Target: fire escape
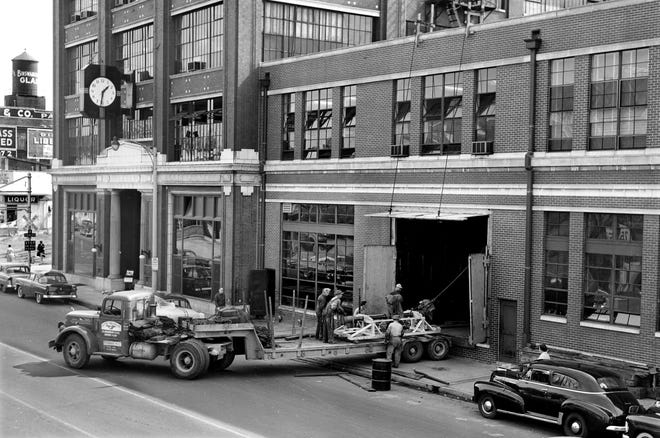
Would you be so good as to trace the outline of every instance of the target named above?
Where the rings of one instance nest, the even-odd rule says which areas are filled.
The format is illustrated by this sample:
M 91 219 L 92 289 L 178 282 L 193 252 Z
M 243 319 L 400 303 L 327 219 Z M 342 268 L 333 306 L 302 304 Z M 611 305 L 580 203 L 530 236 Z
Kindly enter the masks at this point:
M 461 0 L 425 0 L 425 7 L 426 16 L 423 24 L 427 27 L 426 31 L 431 31 L 438 29 L 460 27 L 469 27 L 470 25 L 482 23 L 491 11 L 498 9 L 500 4 L 504 0 L 473 0 L 469 1 Z

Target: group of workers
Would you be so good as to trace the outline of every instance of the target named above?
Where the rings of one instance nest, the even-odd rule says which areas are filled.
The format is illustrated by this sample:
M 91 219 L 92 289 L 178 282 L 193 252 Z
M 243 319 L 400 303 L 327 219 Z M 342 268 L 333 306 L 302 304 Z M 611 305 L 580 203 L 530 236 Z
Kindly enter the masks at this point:
M 331 288 L 324 288 L 316 303 L 316 312 L 317 320 L 316 339 L 322 340 L 325 343 L 334 343 L 334 330 L 338 327 L 344 324 L 344 319 L 345 311 L 341 302 L 344 293 L 338 289 L 334 290 L 334 295 L 330 298 Z

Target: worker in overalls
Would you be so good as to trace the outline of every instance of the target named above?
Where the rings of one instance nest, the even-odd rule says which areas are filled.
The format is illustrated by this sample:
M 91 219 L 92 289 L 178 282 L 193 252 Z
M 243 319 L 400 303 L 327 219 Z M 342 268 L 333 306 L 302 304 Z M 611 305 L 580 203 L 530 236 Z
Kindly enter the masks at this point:
M 324 340 L 324 329 L 325 319 L 323 315 L 331 290 L 330 288 L 324 288 L 321 293 L 317 299 L 315 312 L 316 311 L 317 322 L 316 333 L 316 339 L 320 340 Z
M 333 298 L 328 303 L 324 311 L 325 315 L 325 324 L 324 343 L 334 343 L 334 330 L 338 327 L 344 324 L 344 310 L 341 304 L 341 300 L 343 296 L 343 291 L 336 289 Z
M 385 341 L 387 346 L 386 351 L 386 357 L 388 360 L 392 360 L 392 366 L 397 369 L 400 361 L 403 344 L 402 342 L 403 326 L 399 321 L 400 317 L 397 313 L 391 316 L 393 320 L 389 325 L 385 334 Z

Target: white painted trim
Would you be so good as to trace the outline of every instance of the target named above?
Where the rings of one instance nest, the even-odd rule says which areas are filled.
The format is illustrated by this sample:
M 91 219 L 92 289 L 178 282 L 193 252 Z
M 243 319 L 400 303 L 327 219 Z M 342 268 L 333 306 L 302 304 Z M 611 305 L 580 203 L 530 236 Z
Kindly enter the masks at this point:
M 657 338 L 660 338 L 660 332 L 655 332 L 654 336 Z
M 206 7 L 215 4 L 220 4 L 224 2 L 217 0 L 209 0 L 209 1 L 198 3 L 194 3 L 194 4 L 176 9 L 171 8 L 170 13 L 172 17 L 188 12 Z M 156 1 L 161 1 L 159 0 L 153 0 Z
M 567 323 L 567 319 L 566 317 L 562 317 L 547 315 L 541 315 L 539 320 L 546 321 L 556 323 L 560 323 L 565 324 Z
M 221 97 L 223 96 L 222 92 L 214 92 L 216 93 L 211 93 L 195 95 L 189 95 L 183 96 L 176 98 L 170 98 L 170 104 L 173 104 L 187 102 L 197 100 L 211 99 L 217 97 Z
M 477 343 L 476 345 L 478 348 L 482 348 L 489 349 L 491 348 L 490 344 Z
M 154 25 L 153 21 L 153 17 L 149 17 L 139 21 L 129 23 L 121 26 L 113 27 L 112 32 L 113 35 L 140 27 L 150 24 Z M 128 4 L 127 6 L 133 4 Z
M 618 332 L 633 334 L 640 334 L 640 329 L 636 328 L 620 326 L 610 324 L 600 323 L 585 321 L 580 321 L 580 326 L 585 327 Z
M 98 40 L 98 34 L 92 34 L 94 35 L 84 38 L 75 40 L 71 42 L 67 43 L 65 43 L 64 48 L 67 49 L 71 48 L 93 41 Z
M 322 9 L 334 11 L 343 12 L 365 16 L 378 17 L 380 16 L 380 10 L 373 10 L 354 7 L 320 1 L 300 0 L 269 0 L 270 2 L 289 4 L 308 7 L 316 9 Z

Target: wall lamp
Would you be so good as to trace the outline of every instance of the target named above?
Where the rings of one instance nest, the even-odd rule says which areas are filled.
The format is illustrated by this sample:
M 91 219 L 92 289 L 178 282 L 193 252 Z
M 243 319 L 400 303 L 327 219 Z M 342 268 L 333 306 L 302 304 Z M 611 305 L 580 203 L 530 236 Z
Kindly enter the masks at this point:
M 98 252 L 102 252 L 102 244 L 98 243 L 100 244 L 94 244 L 92 248 L 91 247 L 91 252 L 95 254 Z
M 139 260 L 140 259 L 144 260 L 144 259 L 152 257 L 151 256 L 151 251 L 149 250 L 140 250 Z

